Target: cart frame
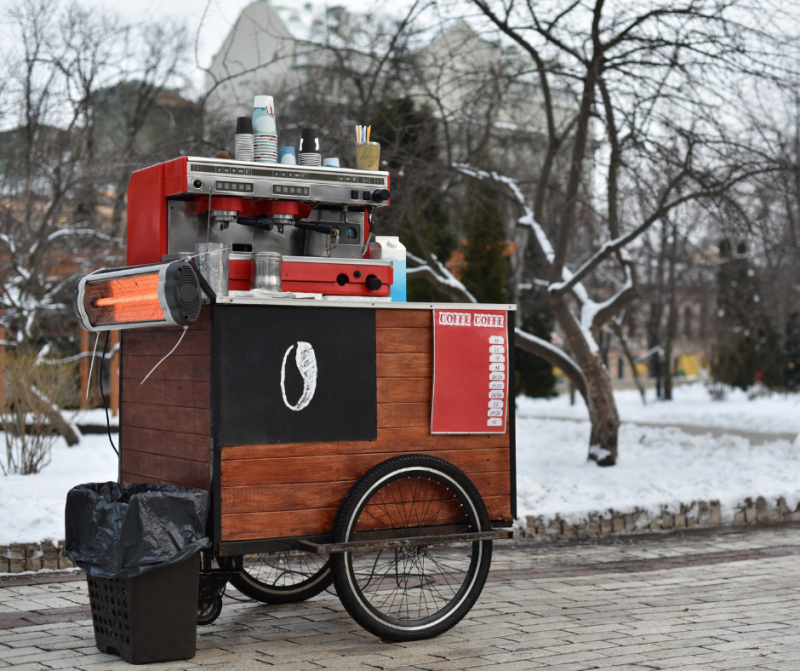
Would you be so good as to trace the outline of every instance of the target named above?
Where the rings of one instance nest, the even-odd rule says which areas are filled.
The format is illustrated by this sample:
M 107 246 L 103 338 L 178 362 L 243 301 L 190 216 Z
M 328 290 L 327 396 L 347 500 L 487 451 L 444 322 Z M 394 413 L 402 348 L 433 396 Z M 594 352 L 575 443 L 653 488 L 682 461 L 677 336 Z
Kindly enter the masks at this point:
M 154 481 L 210 489 L 213 502 L 208 532 L 213 542 L 213 554 L 222 568 L 212 569 L 209 554 L 205 558 L 201 590 L 214 591 L 220 599 L 227 580 L 243 571 L 243 555 L 299 551 L 331 556 L 349 557 L 361 551 L 425 552 L 428 546 L 468 544 L 475 546 L 488 544 L 490 561 L 492 540 L 509 538 L 513 535 L 509 529 L 516 517 L 515 410 L 512 394 L 514 351 L 515 306 L 504 306 L 414 303 L 394 304 L 375 302 L 306 301 L 278 299 L 271 300 L 222 297 L 203 309 L 206 320 L 174 355 L 162 365 L 163 370 L 148 381 L 151 392 L 142 391 L 137 379 L 172 338 L 179 336 L 179 329 L 173 327 L 124 332 L 120 368 L 122 378 L 120 432 L 120 481 Z M 493 484 L 479 483 L 472 485 L 480 499 L 480 485 L 493 487 L 495 514 L 476 532 L 436 529 L 402 538 L 371 537 L 347 542 L 335 542 L 333 527 L 325 532 L 270 537 L 266 534 L 233 539 L 225 534 L 223 518 L 227 507 L 223 494 L 224 450 L 246 450 L 248 443 L 227 443 L 221 438 L 225 423 L 232 420 L 224 414 L 221 398 L 226 373 L 222 367 L 225 352 L 221 324 L 236 306 L 296 308 L 314 311 L 318 308 L 383 311 L 392 310 L 394 323 L 402 324 L 405 317 L 414 317 L 410 311 L 423 311 L 429 314 L 431 329 L 433 308 L 503 310 L 506 314 L 507 351 L 509 376 L 506 433 L 495 435 L 485 452 L 507 452 L 507 484 L 497 484 L 505 469 L 493 464 Z M 156 448 L 144 446 L 144 438 L 161 435 L 162 427 L 147 429 L 141 427 L 172 421 L 180 426 L 184 415 L 199 425 L 208 420 L 207 475 L 202 470 L 202 436 L 194 434 L 186 438 L 195 447 L 184 465 L 174 457 L 159 454 Z M 491 436 L 465 434 L 430 438 L 430 406 L 428 402 L 428 444 L 436 446 L 432 452 L 437 456 L 477 453 L 476 442 Z M 175 407 L 160 418 L 156 404 L 159 398 L 169 403 L 168 394 L 198 395 L 198 389 L 207 396 L 191 414 Z M 375 454 L 375 462 L 369 462 L 370 452 L 339 452 L 343 455 L 359 456 L 368 469 L 410 452 L 406 449 L 394 453 L 390 450 Z M 350 493 L 360 482 L 363 470 L 348 477 Z M 329 443 L 303 440 L 295 444 L 309 449 Z M 254 444 L 254 449 L 271 449 L 285 441 Z M 198 368 L 199 352 L 207 358 L 207 372 Z M 426 433 L 420 423 L 416 423 L 417 436 Z M 424 456 L 428 451 L 422 446 L 416 453 Z M 373 443 L 362 439 L 353 445 Z M 420 338 L 430 337 L 419 328 Z M 501 491 L 508 492 L 507 497 L 497 495 Z M 345 502 L 336 504 L 340 512 Z M 418 322 L 425 316 L 415 315 Z

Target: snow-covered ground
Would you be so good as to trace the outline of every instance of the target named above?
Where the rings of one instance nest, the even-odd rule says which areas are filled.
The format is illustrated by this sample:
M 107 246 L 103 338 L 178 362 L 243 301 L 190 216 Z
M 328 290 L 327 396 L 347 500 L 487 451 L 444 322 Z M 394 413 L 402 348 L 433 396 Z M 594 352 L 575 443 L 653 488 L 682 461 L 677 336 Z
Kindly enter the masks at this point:
M 674 400 L 670 402 L 657 402 L 653 389 L 647 392 L 648 406 L 643 406 L 638 391 L 628 390 L 615 392 L 620 419 L 625 422 L 662 423 L 679 424 L 768 433 L 800 433 L 800 394 L 774 394 L 749 401 L 745 392 L 737 389 L 729 391 L 725 401 L 713 401 L 704 385 L 696 383 L 676 387 L 673 391 Z M 565 394 L 553 399 L 517 398 L 517 417 L 534 417 L 588 419 L 587 407 L 578 393 L 574 407 L 569 405 L 569 397 Z
M 658 514 L 665 505 L 670 512 L 680 512 L 679 506 L 697 501 L 719 500 L 721 504 L 723 519 L 729 521 L 736 509 L 749 497 L 765 496 L 772 508 L 781 495 L 793 510 L 800 498 L 800 441 L 777 440 L 752 447 L 747 439 L 737 436 L 688 435 L 678 429 L 622 424 L 619 435 L 619 458 L 616 466 L 602 469 L 586 459 L 590 426 L 588 422 L 580 422 L 531 418 L 517 418 L 517 462 L 518 516 L 539 515 L 552 519 L 557 515 L 569 523 L 584 523 L 589 512 L 633 512 L 636 508 Z
M 26 476 L 16 475 L 3 476 L 0 471 L 0 545 L 15 543 L 39 542 L 43 540 L 60 540 L 64 538 L 64 510 L 67 492 L 75 485 L 90 482 L 116 481 L 118 476 L 118 460 L 109 443 L 107 435 L 86 435 L 74 448 L 69 448 L 64 440 L 59 438 L 53 447 L 51 462 L 40 474 Z M 4 439 L 0 433 L 0 444 L 4 445 Z
M 106 414 L 102 407 L 88 410 L 64 411 L 63 415 L 66 421 L 72 424 L 85 425 L 98 425 L 102 426 L 106 424 Z M 113 417 L 109 409 L 108 415 L 108 419 L 111 426 L 118 426 L 119 422 L 119 416 Z
M 701 500 L 720 500 L 723 517 L 729 519 L 748 497 L 765 496 L 773 507 L 781 495 L 793 509 L 800 498 L 800 437 L 791 442 L 781 438 L 754 446 L 744 437 L 733 435 L 690 435 L 677 428 L 654 427 L 646 424 L 672 424 L 764 433 L 800 434 L 800 394 L 775 394 L 750 400 L 742 390 L 729 390 L 725 401 L 713 401 L 704 385 L 699 383 L 675 387 L 672 402 L 659 402 L 651 389 L 648 393 L 648 404 L 644 407 L 636 390 L 614 392 L 622 424 L 619 435 L 619 458 L 616 466 L 602 469 L 586 459 L 590 427 L 587 408 L 578 394 L 572 407 L 566 394 L 553 399 L 517 398 L 517 434 L 518 516 L 539 515 L 550 518 L 560 515 L 565 521 L 579 523 L 589 512 L 631 512 L 636 508 L 657 514 L 664 505 L 672 512 L 679 512 L 679 505 Z M 588 421 L 561 421 L 555 418 L 583 419 Z
M 793 442 L 779 439 L 754 446 L 744 437 L 732 435 L 690 435 L 675 428 L 645 426 L 631 422 L 690 425 L 758 432 L 800 433 L 800 395 L 775 395 L 750 401 L 742 392 L 731 392 L 725 401 L 712 401 L 702 385 L 677 387 L 673 403 L 651 402 L 644 408 L 635 390 L 615 393 L 623 422 L 620 432 L 618 465 L 603 469 L 586 460 L 589 430 L 587 415 L 580 397 L 572 407 L 565 396 L 550 400 L 521 398 L 517 400 L 517 460 L 519 516 L 540 515 L 551 518 L 559 515 L 568 522 L 579 522 L 592 512 L 647 510 L 657 513 L 665 506 L 676 512 L 679 505 L 701 500 L 719 500 L 726 519 L 749 497 L 764 496 L 773 504 L 781 495 L 793 509 L 800 499 L 800 437 Z M 68 448 L 61 438 L 53 448 L 52 463 L 38 476 L 0 476 L 0 545 L 64 538 L 63 512 L 67 491 L 77 484 L 117 479 L 117 459 L 104 435 L 87 435 L 75 448 Z M 94 410 L 72 420 L 85 424 L 105 424 L 103 410 Z

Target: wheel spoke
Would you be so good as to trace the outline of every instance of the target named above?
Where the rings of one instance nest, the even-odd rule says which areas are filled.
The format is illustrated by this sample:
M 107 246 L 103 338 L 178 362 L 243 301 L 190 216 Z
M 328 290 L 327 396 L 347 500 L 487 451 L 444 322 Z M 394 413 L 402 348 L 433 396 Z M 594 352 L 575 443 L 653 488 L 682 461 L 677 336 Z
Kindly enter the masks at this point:
M 252 598 L 269 603 L 287 603 L 305 600 L 324 590 L 331 582 L 329 564 L 326 557 L 303 551 L 283 551 L 246 555 L 242 557 L 242 575 L 231 578 L 231 582 L 243 593 Z
M 474 566 L 470 557 L 471 545 L 462 544 L 454 549 L 451 545 L 440 557 L 434 556 L 442 546 L 417 546 L 398 548 L 392 553 L 382 549 L 350 555 L 349 562 L 359 590 L 372 606 L 386 617 L 410 623 L 428 618 L 446 608 L 466 582 Z M 465 529 L 473 528 L 463 503 L 450 487 L 427 476 L 406 476 L 389 482 L 374 492 L 363 506 L 351 528 L 372 531 L 395 529 L 403 537 L 414 535 L 414 528 L 433 528 L 463 524 Z M 392 583 L 387 582 L 390 571 L 393 575 Z

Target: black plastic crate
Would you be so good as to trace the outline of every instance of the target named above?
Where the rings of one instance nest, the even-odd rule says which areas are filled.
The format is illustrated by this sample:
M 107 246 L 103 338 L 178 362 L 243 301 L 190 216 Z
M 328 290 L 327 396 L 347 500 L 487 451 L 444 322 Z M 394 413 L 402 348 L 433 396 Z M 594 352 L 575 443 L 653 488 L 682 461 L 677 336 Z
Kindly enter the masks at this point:
M 141 664 L 190 659 L 196 654 L 197 611 L 199 570 L 199 553 L 184 562 L 154 569 L 140 576 L 128 580 L 87 577 L 88 588 L 97 648 L 105 653 L 118 655 L 131 664 Z

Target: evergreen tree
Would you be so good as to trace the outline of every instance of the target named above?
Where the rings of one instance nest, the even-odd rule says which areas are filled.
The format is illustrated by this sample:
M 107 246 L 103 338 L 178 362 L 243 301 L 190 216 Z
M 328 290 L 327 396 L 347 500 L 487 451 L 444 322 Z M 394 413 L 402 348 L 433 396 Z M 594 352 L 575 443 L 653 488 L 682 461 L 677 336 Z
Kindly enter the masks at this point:
M 556 382 L 552 366 L 542 358 L 521 350 L 516 350 L 515 375 L 515 395 L 525 395 L 531 397 L 551 397 L 556 395 L 554 387 Z M 534 310 L 518 312 L 517 316 L 521 322 L 521 328 L 545 340 L 549 340 L 555 322 L 547 300 L 539 300 Z
M 716 379 L 731 386 L 746 389 L 758 380 L 763 381 L 768 387 L 782 387 L 784 383 L 784 367 L 778 338 L 771 326 L 770 321 L 761 309 L 757 275 L 746 257 L 746 244 L 740 243 L 737 247 L 735 257 L 731 243 L 724 239 L 720 244 L 720 257 L 728 260 L 720 265 L 717 275 L 718 291 L 716 333 L 713 370 Z
M 462 281 L 469 291 L 482 303 L 507 303 L 506 288 L 509 270 L 509 262 L 505 254 L 507 245 L 506 232 L 499 194 L 488 180 L 481 180 L 474 184 L 467 202 L 466 214 L 464 218 L 464 227 L 466 234 L 466 243 Z
M 792 312 L 787 323 L 784 347 L 785 373 L 784 372 L 785 386 L 790 389 L 796 389 L 800 384 L 800 324 L 798 324 L 798 312 Z
M 428 107 L 417 108 L 411 97 L 386 97 L 378 105 L 372 118 L 372 138 L 382 144 L 382 157 L 386 157 L 388 168 L 398 175 L 408 172 L 417 178 L 409 185 L 393 182 L 393 193 L 399 188 L 399 198 L 409 198 L 409 203 L 400 203 L 397 195 L 393 196 L 398 207 L 392 209 L 394 213 L 402 213 L 400 221 L 394 228 L 409 251 L 420 258 L 425 256 L 406 214 L 406 205 L 413 211 L 419 233 L 430 251 L 445 264 L 458 245 L 458 238 L 451 226 L 451 207 L 440 190 L 440 182 L 435 179 L 421 185 L 420 176 L 436 162 L 439 150 L 436 119 Z M 407 286 L 407 299 L 411 302 L 452 302 L 452 298 L 425 280 L 411 277 Z
M 540 357 L 518 349 L 516 353 L 516 362 L 515 389 L 516 395 L 526 395 L 532 397 L 555 397 L 555 385 L 556 381 L 552 365 Z M 519 293 L 517 301 L 518 310 L 516 314 L 517 326 L 549 342 L 554 326 L 554 318 L 546 289 L 534 286 Z M 546 268 L 543 256 L 531 240 L 525 250 L 525 265 L 534 276 L 545 276 Z

